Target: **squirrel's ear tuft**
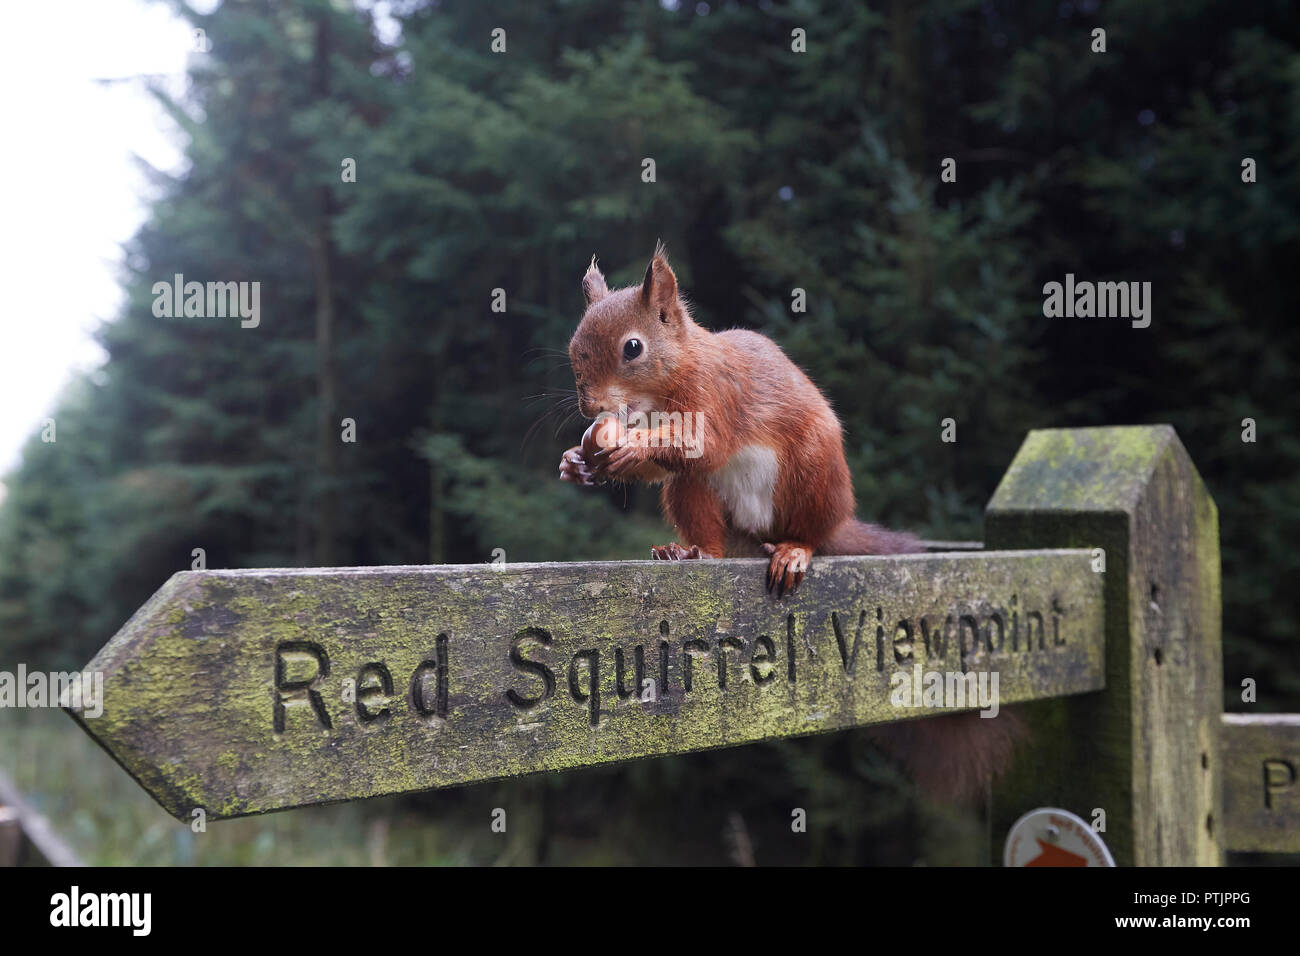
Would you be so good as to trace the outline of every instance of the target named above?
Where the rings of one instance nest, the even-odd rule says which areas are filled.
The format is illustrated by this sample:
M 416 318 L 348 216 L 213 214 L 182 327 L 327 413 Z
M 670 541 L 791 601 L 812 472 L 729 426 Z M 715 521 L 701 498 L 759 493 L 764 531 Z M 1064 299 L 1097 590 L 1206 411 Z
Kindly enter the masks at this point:
M 677 285 L 676 278 L 668 263 L 664 246 L 661 241 L 657 243 L 654 255 L 646 270 L 640 292 L 643 302 L 661 309 L 666 309 L 677 301 Z
M 596 265 L 596 258 L 594 254 L 582 281 L 582 288 L 587 304 L 590 305 L 603 298 L 608 294 L 608 288 L 604 277 Z

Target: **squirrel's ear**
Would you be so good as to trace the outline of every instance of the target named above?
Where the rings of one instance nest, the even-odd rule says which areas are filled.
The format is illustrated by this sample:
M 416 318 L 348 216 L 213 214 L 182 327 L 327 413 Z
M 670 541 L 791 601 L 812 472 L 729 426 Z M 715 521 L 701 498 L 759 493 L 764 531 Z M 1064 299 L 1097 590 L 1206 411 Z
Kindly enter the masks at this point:
M 660 241 L 656 247 L 655 253 L 647 268 L 641 288 L 640 293 L 643 302 L 664 309 L 676 302 L 677 294 L 677 284 L 675 275 L 668 263 L 663 245 Z
M 596 257 L 593 255 L 590 265 L 582 280 L 582 288 L 587 304 L 590 305 L 608 295 L 608 288 L 604 277 L 596 265 Z

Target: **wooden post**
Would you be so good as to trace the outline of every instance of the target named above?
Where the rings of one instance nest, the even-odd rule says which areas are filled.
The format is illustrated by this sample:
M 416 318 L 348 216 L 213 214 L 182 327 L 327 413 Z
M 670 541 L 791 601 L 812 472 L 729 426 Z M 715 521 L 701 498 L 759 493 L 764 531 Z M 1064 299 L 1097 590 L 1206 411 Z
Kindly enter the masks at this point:
M 1092 822 L 1105 816 L 1103 837 L 1119 865 L 1216 865 L 1221 862 L 1220 731 L 1222 688 L 1220 575 L 1216 508 L 1173 429 L 1166 425 L 1033 431 L 1028 436 L 986 510 L 986 548 L 1085 548 L 1104 556 L 1105 608 L 1106 684 L 1104 692 L 1028 705 L 1023 709 L 1034 735 L 1009 778 L 994 792 L 994 849 L 999 853 L 1009 822 L 1032 808 L 1055 805 Z
M 0 804 L 0 868 L 18 867 L 20 860 L 20 853 L 23 841 L 23 833 L 17 810 L 12 807 Z

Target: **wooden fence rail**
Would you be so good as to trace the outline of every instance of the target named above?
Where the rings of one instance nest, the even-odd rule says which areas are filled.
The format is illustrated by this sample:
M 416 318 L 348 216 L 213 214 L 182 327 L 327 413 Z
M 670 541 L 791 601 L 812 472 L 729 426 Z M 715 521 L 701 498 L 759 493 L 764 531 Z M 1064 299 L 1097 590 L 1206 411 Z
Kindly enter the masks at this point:
M 79 857 L 55 831 L 46 817 L 31 807 L 7 775 L 0 771 L 0 867 L 42 865 L 65 867 L 78 867 L 83 865 Z

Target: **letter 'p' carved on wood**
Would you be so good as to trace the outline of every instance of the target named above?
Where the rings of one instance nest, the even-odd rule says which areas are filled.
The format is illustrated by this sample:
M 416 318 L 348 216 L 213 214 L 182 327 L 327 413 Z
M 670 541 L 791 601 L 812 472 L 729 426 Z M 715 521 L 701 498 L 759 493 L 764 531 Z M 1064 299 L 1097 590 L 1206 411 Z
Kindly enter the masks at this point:
M 1224 714 L 1222 722 L 1225 843 L 1228 849 L 1239 851 L 1300 853 L 1300 714 Z

